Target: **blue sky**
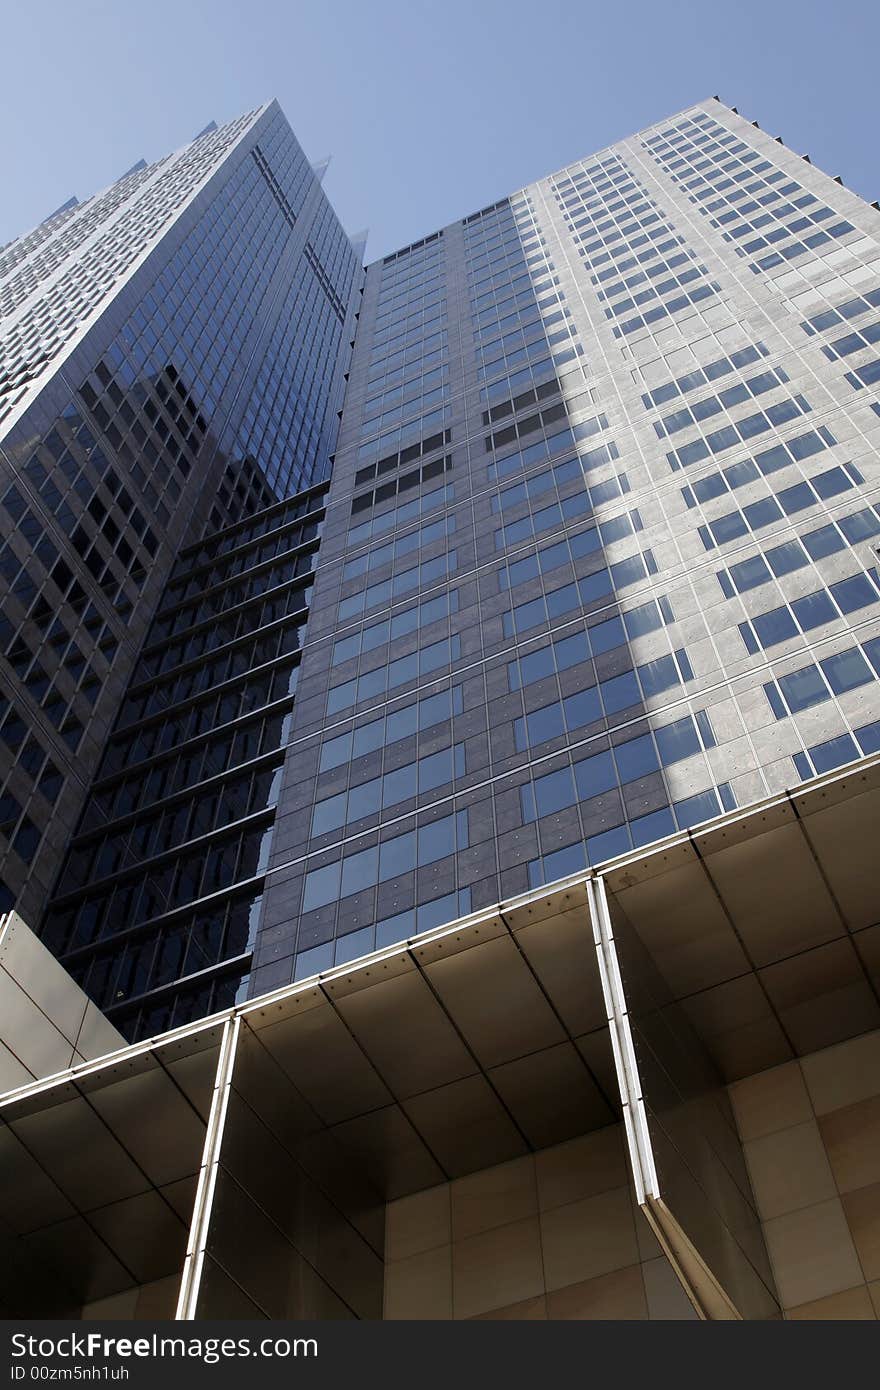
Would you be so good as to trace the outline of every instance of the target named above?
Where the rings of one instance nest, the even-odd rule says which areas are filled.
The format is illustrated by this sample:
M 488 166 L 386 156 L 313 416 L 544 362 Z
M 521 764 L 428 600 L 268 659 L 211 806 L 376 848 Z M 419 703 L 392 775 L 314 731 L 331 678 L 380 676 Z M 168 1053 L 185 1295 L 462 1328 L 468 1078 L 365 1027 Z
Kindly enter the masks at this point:
M 350 232 L 369 226 L 368 259 L 373 259 L 707 95 L 717 95 L 870 200 L 880 197 L 876 102 L 880 7 L 874 0 L 838 5 L 812 0 L 731 0 L 713 5 L 686 0 L 633 0 L 599 4 L 585 0 L 178 0 L 33 0 L 4 7 L 4 76 L 0 94 L 4 130 L 0 245 L 43 218 L 72 193 L 84 197 L 109 183 L 140 157 L 152 159 L 184 143 L 212 118 L 219 122 L 276 95 L 310 158 L 334 156 L 324 186 Z

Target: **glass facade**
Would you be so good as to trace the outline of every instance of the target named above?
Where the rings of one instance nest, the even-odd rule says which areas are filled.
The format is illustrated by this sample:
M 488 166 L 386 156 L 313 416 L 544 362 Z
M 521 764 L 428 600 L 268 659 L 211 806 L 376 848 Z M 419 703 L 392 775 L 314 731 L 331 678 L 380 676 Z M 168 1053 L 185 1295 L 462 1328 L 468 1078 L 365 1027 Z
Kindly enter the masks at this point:
M 4 583 L 0 612 L 0 783 L 4 813 L 0 846 L 0 907 L 16 905 L 28 920 L 38 922 L 129 682 L 143 685 L 151 657 L 138 657 L 177 554 L 201 534 L 231 525 L 326 477 L 335 440 L 349 330 L 344 321 L 361 273 L 358 259 L 276 102 L 218 128 L 211 126 L 184 149 L 149 166 L 140 164 L 100 195 L 65 208 L 0 253 L 0 567 Z M 242 613 L 237 636 L 269 618 L 248 609 Z M 162 662 L 174 665 L 184 643 L 168 643 Z M 225 596 L 231 607 L 245 598 L 242 584 Z M 182 632 L 192 615 L 183 608 L 174 617 Z
M 880 218 L 875 210 L 714 99 L 571 166 L 370 265 L 365 273 L 275 105 L 204 137 L 216 154 L 192 166 L 199 187 L 166 215 L 155 249 L 54 369 L 36 399 L 44 444 L 13 415 L 5 456 L 19 476 L 7 495 L 11 588 L 44 612 L 17 570 L 43 555 L 86 594 L 77 699 L 61 707 L 35 785 L 65 783 L 77 738 L 90 748 L 53 853 L 67 850 L 42 935 L 86 989 L 130 1037 L 141 1037 L 326 969 L 691 828 L 876 750 L 880 742 L 878 400 Z M 31 670 L 14 622 L 6 645 L 45 707 L 55 709 L 46 662 Z M 35 258 L 75 227 L 87 203 L 33 233 Z M 130 174 L 134 206 L 170 176 L 175 160 Z M 12 858 L 40 828 L 23 802 L 7 836 Z M 22 741 L 36 723 L 29 705 L 12 726 Z M 40 531 L 56 493 L 61 520 Z M 69 831 L 95 775 L 74 839 Z
M 880 735 L 877 440 L 879 407 L 871 399 L 874 318 L 880 301 L 880 224 L 877 212 L 714 100 L 565 169 L 369 267 L 348 386 L 255 951 L 254 995 L 685 830 L 875 749 Z

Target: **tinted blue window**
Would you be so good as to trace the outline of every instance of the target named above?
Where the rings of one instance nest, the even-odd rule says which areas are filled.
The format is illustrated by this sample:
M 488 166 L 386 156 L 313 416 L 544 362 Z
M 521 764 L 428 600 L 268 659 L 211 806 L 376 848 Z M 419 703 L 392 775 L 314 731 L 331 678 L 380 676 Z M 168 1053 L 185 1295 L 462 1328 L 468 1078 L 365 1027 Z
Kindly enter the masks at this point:
M 674 659 L 671 654 L 643 664 L 639 668 L 639 674 L 643 691 L 648 696 L 657 694 L 680 683 L 680 675 Z
M 778 683 L 790 710 L 795 713 L 828 699 L 828 691 L 817 667 L 811 665 L 801 670 L 780 678 Z
M 337 862 L 306 874 L 304 887 L 303 910 L 308 911 L 327 904 L 338 899 L 341 865 Z
M 792 636 L 797 635 L 798 630 L 788 608 L 783 606 L 762 615 L 757 616 L 752 620 L 754 629 L 759 641 L 764 648 L 787 639 Z
M 418 829 L 418 848 L 417 863 L 419 867 L 430 864 L 455 852 L 455 818 L 450 816 Z
M 679 828 L 683 829 L 714 817 L 719 814 L 719 805 L 717 795 L 713 788 L 704 792 L 674 803 L 674 809 Z
M 379 851 L 377 846 L 347 856 L 343 862 L 340 896 L 345 897 L 373 884 L 377 881 L 378 873 Z
M 737 432 L 732 426 L 727 426 L 719 430 L 711 433 L 707 437 L 707 443 L 713 453 L 718 453 L 739 442 Z
M 330 968 L 333 964 L 334 948 L 334 943 L 331 941 L 299 953 L 296 958 L 294 977 L 295 982 L 312 976 Z
M 729 574 L 739 592 L 743 592 L 769 581 L 771 575 L 763 556 L 757 555 L 746 560 L 737 563 L 730 566 Z
M 667 807 L 629 822 L 634 846 L 638 848 L 675 832 L 676 826 L 671 812 Z
M 755 462 L 761 473 L 766 475 L 786 466 L 792 461 L 783 445 L 777 445 L 755 456 Z
M 582 602 L 588 603 L 609 593 L 612 587 L 609 573 L 607 569 L 603 569 L 592 575 L 580 580 L 578 586 Z
M 834 468 L 813 478 L 812 482 L 816 492 L 821 499 L 828 499 L 853 486 L 852 482 L 842 468 Z
M 587 659 L 590 654 L 588 639 L 583 633 L 576 633 L 568 637 L 554 642 L 550 650 L 555 657 L 556 666 L 559 671 L 563 671 Z M 529 658 L 523 658 L 524 663 Z
M 766 558 L 774 574 L 778 577 L 797 570 L 803 567 L 808 563 L 807 558 L 799 542 L 795 540 L 781 544 L 766 552 Z
M 782 515 L 780 507 L 775 498 L 767 498 L 744 507 L 743 512 L 748 524 L 751 529 L 757 529 L 770 524 Z
M 564 732 L 562 709 L 559 704 L 555 703 L 526 715 L 527 744 L 532 746 L 559 736 Z
M 709 450 L 704 440 L 698 439 L 681 447 L 677 452 L 678 461 L 681 465 L 686 466 L 708 457 Z
M 346 963 L 368 953 L 373 949 L 374 929 L 370 926 L 347 934 L 336 941 L 335 961 L 337 965 Z
M 795 616 L 802 629 L 806 631 L 828 622 L 833 621 L 838 615 L 835 608 L 828 595 L 823 589 L 792 602 L 791 606 Z
M 538 817 L 545 816 L 574 803 L 575 798 L 571 770 L 568 766 L 557 771 L 535 779 L 534 788 L 535 809 Z
M 720 474 L 712 474 L 707 477 L 696 482 L 692 487 L 693 494 L 700 502 L 704 502 L 720 495 L 728 490 L 726 482 Z
M 847 733 L 836 738 L 810 748 L 809 752 L 817 775 L 831 770 L 849 761 L 856 759 L 859 755 L 859 751 L 852 736 Z
M 880 522 L 874 512 L 869 507 L 848 517 L 840 518 L 838 525 L 851 545 L 861 540 L 874 536 L 880 531 Z
M 860 727 L 855 732 L 862 751 L 865 755 L 880 751 L 880 720 Z
M 653 741 L 650 735 L 645 735 L 615 747 L 614 756 L 621 782 L 625 783 L 636 780 L 658 770 L 659 764 Z
M 634 673 L 629 672 L 601 683 L 602 699 L 606 713 L 613 713 L 640 703 L 641 696 L 638 684 Z
M 657 604 L 653 601 L 623 614 L 623 618 L 628 636 L 632 638 L 655 630 L 663 625 L 663 618 Z
M 578 762 L 574 769 L 578 799 L 583 801 L 607 791 L 617 786 L 617 776 L 612 755 L 608 752 L 604 752 Z
M 543 860 L 532 861 L 529 866 L 530 886 L 534 887 L 579 872 L 587 866 L 585 847 L 581 841 L 545 856 Z
M 665 766 L 693 755 L 701 750 L 700 743 L 694 724 L 689 716 L 654 731 L 661 761 Z
M 791 515 L 813 504 L 815 499 L 811 489 L 808 484 L 804 482 L 793 486 L 782 491 L 778 494 L 778 499 L 785 513 Z
M 876 601 L 878 596 L 877 591 L 865 574 L 859 574 L 830 586 L 830 591 L 838 605 L 844 613 L 849 613 Z
M 725 469 L 724 474 L 731 488 L 737 488 L 753 481 L 760 476 L 757 468 L 752 460 L 744 460 Z
M 874 678 L 864 658 L 858 650 L 850 650 L 825 659 L 820 664 L 835 694 L 840 694 L 859 686 Z
M 618 616 L 589 628 L 589 642 L 595 656 L 626 643 L 626 635 L 622 621 Z
M 748 529 L 744 520 L 740 513 L 734 512 L 711 524 L 710 530 L 715 543 L 721 545 L 746 534 Z M 700 534 L 707 548 L 711 548 L 711 544 L 705 534 L 706 528 L 700 527 Z
M 595 686 L 565 698 L 563 704 L 567 729 L 571 730 L 581 728 L 601 718 L 602 710 L 598 687 Z
M 809 761 L 804 753 L 797 753 L 793 755 L 793 761 L 799 777 L 803 780 L 808 780 L 813 774 L 813 770 Z
M 590 863 L 599 864 L 607 860 L 629 851 L 631 847 L 631 841 L 628 828 L 623 825 L 614 829 L 608 830 L 587 839 L 586 846 Z
M 811 558 L 816 559 L 838 552 L 844 548 L 844 542 L 834 525 L 830 524 L 810 533 L 803 538 L 803 543 Z
M 412 870 L 415 865 L 416 840 L 414 831 L 403 834 L 381 844 L 380 851 L 379 881 L 384 882 Z

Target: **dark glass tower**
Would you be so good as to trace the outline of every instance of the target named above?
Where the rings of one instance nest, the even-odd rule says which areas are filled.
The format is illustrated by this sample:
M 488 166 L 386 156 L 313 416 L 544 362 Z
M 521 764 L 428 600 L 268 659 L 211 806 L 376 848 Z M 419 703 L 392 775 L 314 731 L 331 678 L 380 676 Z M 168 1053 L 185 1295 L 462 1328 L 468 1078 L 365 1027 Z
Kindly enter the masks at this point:
M 308 976 L 735 810 L 880 747 L 878 512 L 880 217 L 873 208 L 713 99 L 559 172 L 368 267 L 361 298 L 356 257 L 275 107 L 195 142 L 228 140 L 196 201 L 223 177 L 236 191 L 177 215 L 159 241 L 152 293 L 100 313 L 101 350 L 53 376 L 44 393 L 70 391 L 45 425 L 57 438 L 37 458 L 51 485 L 82 424 L 100 451 L 129 445 L 128 471 L 113 471 L 128 494 L 145 450 L 133 432 L 149 404 L 177 445 L 164 403 L 190 400 L 206 435 L 164 516 L 138 509 L 157 545 L 122 633 L 111 676 L 98 672 L 95 737 L 67 823 L 93 770 L 99 774 L 43 928 L 46 940 L 125 1032 L 138 1037 Z M 197 248 L 174 259 L 177 234 Z
M 319 521 L 319 491 L 288 508 L 274 504 L 325 479 L 335 441 L 351 327 L 345 323 L 360 276 L 359 259 L 275 102 L 219 129 L 211 126 L 183 150 L 147 167 L 142 162 L 102 194 L 66 207 L 0 254 L 0 522 L 4 587 L 0 637 L 3 902 L 36 926 L 51 888 L 65 900 L 89 854 L 79 840 L 59 881 L 58 871 L 92 776 L 102 777 L 80 826 L 81 836 L 107 825 L 107 846 L 87 875 L 115 882 L 129 872 L 108 916 L 92 911 L 68 930 L 69 910 L 51 912 L 45 938 L 60 955 L 160 917 L 171 898 L 159 888 L 138 907 L 131 877 L 136 865 L 187 838 L 180 807 L 169 794 L 198 780 L 212 796 L 211 773 L 252 758 L 252 742 L 233 725 L 225 761 L 214 744 L 200 772 L 193 765 L 206 748 L 188 741 L 278 698 L 280 676 L 258 686 L 255 664 L 294 647 L 309 588 L 300 582 L 280 601 L 277 586 L 307 571 Z M 260 777 L 241 801 L 228 789 L 216 818 L 225 826 L 270 805 L 271 780 Z M 224 691 L 215 713 L 201 705 L 189 725 L 178 705 L 246 672 L 248 690 Z M 139 794 L 103 790 L 108 771 L 137 763 L 145 781 Z M 153 840 L 131 814 L 148 804 L 152 821 L 175 805 L 174 824 Z M 136 708 L 143 716 L 141 735 L 120 760 L 112 727 L 131 728 Z M 180 743 L 186 772 L 144 762 L 146 750 L 165 752 Z M 197 538 L 233 524 L 207 564 Z M 191 863 L 186 884 L 176 882 L 173 902 L 200 895 Z M 228 854 L 211 870 L 213 886 L 229 883 Z M 243 849 L 232 876 L 245 878 L 255 863 Z M 279 634 L 276 620 L 296 607 L 299 623 Z M 182 592 L 201 595 L 196 605 L 176 601 Z M 250 531 L 246 519 L 258 511 L 265 518 Z M 157 719 L 165 721 L 157 742 L 149 743 Z M 153 979 L 131 966 L 139 986 Z M 250 564 L 260 566 L 253 577 L 237 577 Z M 150 626 L 162 594 L 163 615 Z M 280 560 L 264 563 L 272 545 Z

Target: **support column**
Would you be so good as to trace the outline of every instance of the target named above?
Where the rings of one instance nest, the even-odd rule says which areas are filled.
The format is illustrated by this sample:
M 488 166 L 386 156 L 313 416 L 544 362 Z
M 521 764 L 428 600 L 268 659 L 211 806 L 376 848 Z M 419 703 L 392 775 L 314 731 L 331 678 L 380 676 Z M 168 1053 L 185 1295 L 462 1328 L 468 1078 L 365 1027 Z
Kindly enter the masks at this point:
M 175 1319 L 192 1321 L 196 1316 L 205 1252 L 209 1233 L 212 1207 L 240 1024 L 240 1018 L 236 1015 L 226 1020 L 221 1042 L 192 1218 Z

